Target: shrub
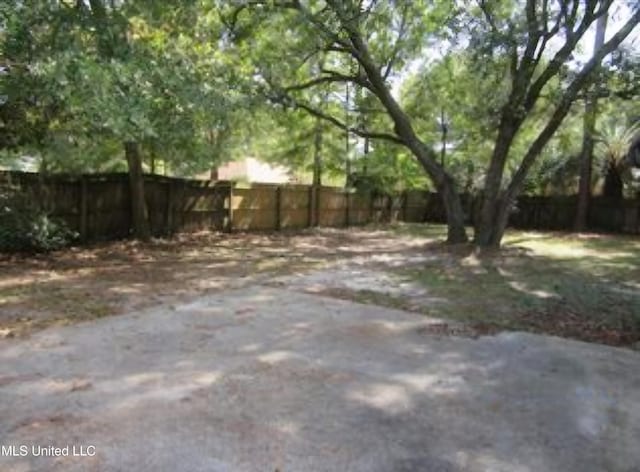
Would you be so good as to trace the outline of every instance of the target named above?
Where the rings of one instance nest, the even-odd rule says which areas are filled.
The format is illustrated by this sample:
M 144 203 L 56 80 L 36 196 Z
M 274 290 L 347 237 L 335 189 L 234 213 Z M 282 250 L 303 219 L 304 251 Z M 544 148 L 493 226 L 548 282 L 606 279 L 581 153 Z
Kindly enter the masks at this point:
M 0 188 L 0 252 L 47 252 L 67 246 L 77 237 L 77 233 L 71 231 L 64 222 L 52 217 L 35 205 L 28 197 L 21 195 L 17 189 L 12 187 Z

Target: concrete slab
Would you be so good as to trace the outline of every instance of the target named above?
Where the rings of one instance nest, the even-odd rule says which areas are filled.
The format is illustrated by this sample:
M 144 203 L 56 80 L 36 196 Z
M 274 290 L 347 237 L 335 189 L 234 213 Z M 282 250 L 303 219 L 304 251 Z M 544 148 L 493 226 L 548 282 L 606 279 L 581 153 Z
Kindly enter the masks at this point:
M 0 460 L 1 471 L 509 471 L 639 471 L 640 462 L 640 353 L 548 337 L 514 333 L 476 339 L 428 335 L 424 325 L 437 322 L 413 314 L 289 291 L 258 286 L 198 299 L 192 303 L 43 331 L 26 340 L 0 340 L 0 445 L 4 446 Z M 50 457 L 33 457 L 31 446 L 68 446 L 94 455 Z M 28 446 L 28 455 L 21 456 L 19 446 Z M 10 458 L 8 446 L 16 446 L 16 454 Z

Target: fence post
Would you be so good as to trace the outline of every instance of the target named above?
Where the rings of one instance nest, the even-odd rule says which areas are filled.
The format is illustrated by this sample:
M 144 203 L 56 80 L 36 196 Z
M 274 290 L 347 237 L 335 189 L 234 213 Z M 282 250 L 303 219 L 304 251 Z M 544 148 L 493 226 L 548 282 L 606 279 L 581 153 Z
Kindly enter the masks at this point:
M 282 190 L 281 186 L 277 186 L 275 190 L 275 204 L 276 216 L 275 227 L 276 231 L 280 231 L 281 229 L 281 200 L 282 200 L 281 196 Z
M 84 243 L 88 238 L 88 191 L 87 176 L 82 174 L 80 181 L 80 225 L 79 229 L 81 239 Z
M 314 186 L 313 190 L 314 196 L 313 201 L 314 199 L 313 206 L 313 226 L 320 226 L 320 210 L 322 199 L 322 186 Z
M 313 225 L 313 217 L 314 195 L 314 187 L 315 186 L 311 185 L 308 190 L 308 216 L 307 214 L 308 220 L 308 227 L 312 227 Z
M 348 227 L 350 226 L 350 197 L 350 193 L 349 189 L 345 189 L 345 226 Z
M 406 222 L 407 220 L 408 195 L 408 191 L 404 190 L 401 195 L 402 200 L 401 215 L 401 221 Z
M 234 182 L 229 182 L 228 190 L 226 199 L 227 203 L 227 215 L 225 227 L 225 232 L 231 233 L 233 230 L 233 196 Z
M 165 225 L 166 223 L 166 232 L 168 235 L 172 235 L 174 231 L 173 230 L 173 199 L 174 195 L 173 188 L 173 181 L 169 179 L 167 182 L 167 199 Z
M 369 193 L 369 223 L 375 223 L 375 190 L 370 190 Z

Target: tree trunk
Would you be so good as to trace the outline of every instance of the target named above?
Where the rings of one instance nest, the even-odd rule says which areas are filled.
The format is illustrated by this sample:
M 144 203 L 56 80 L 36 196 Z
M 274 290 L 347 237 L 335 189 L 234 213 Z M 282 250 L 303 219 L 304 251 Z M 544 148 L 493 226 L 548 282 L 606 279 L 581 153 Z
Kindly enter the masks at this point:
M 591 195 L 591 188 L 592 168 L 594 144 L 594 138 L 597 115 L 597 91 L 598 79 L 596 78 L 590 92 L 586 98 L 583 127 L 583 139 L 581 155 L 578 197 L 576 218 L 574 227 L 576 231 L 583 231 L 587 228 L 588 210 Z M 597 20 L 594 47 L 594 52 L 599 50 L 603 46 L 607 21 L 606 13 Z
M 497 204 L 497 210 L 495 216 L 495 221 L 489 238 L 487 243 L 484 247 L 492 249 L 498 249 L 504 236 L 508 222 L 511 209 L 513 203 L 511 199 L 508 195 L 504 195 Z
M 559 73 L 562 64 L 569 56 L 580 36 L 569 37 L 564 47 L 566 55 L 562 61 L 553 60 L 537 79 L 533 79 L 535 70 L 535 52 L 540 39 L 539 32 L 535 32 L 528 44 L 522 59 L 527 59 L 522 67 L 515 62 L 512 69 L 514 73 L 513 87 L 510 100 L 503 110 L 497 139 L 485 184 L 482 209 L 476 229 L 475 240 L 479 246 L 499 246 L 499 239 L 508 218 L 509 202 L 514 200 L 520 192 L 529 171 L 542 150 L 556 131 L 570 110 L 578 94 L 588 84 L 590 75 L 600 64 L 603 58 L 615 50 L 635 28 L 640 20 L 640 10 L 636 10 L 618 31 L 595 52 L 590 60 L 586 62 L 558 99 L 558 103 L 549 120 L 532 143 L 522 159 L 506 190 L 502 190 L 502 177 L 510 145 L 525 116 L 521 113 L 530 113 L 539 97 L 540 92 L 548 81 Z M 532 15 L 535 30 L 535 10 Z
M 618 199 L 623 199 L 623 191 L 624 185 L 618 165 L 614 159 L 609 159 L 606 172 L 603 192 L 603 196 Z
M 131 210 L 133 230 L 134 237 L 143 241 L 148 241 L 150 238 L 150 230 L 145 199 L 144 184 L 144 179 L 142 165 L 142 159 L 137 142 L 124 142 L 125 154 L 128 164 L 131 200 Z
M 454 244 L 468 242 L 465 226 L 465 216 L 461 200 L 455 184 L 454 178 L 440 167 L 435 160 L 432 151 L 414 136 L 407 132 L 405 144 L 412 152 L 430 177 L 434 183 L 439 194 L 442 199 L 446 214 L 447 220 L 447 242 Z
M 482 196 L 482 205 L 475 226 L 474 243 L 480 247 L 499 247 L 500 242 L 504 229 L 500 230 L 500 221 L 508 216 L 508 205 L 506 209 L 506 215 L 502 210 L 501 200 L 504 196 L 502 190 L 502 185 L 505 163 L 518 126 L 509 115 L 505 115 L 501 123 L 495 146 L 486 176 Z
M 593 136 L 595 131 L 596 113 L 596 100 L 594 96 L 593 98 L 588 98 L 585 107 L 583 139 L 580 161 L 580 170 L 576 218 L 574 226 L 575 231 L 584 231 L 587 226 L 588 209 L 590 201 L 591 195 L 592 165 L 593 160 L 594 140 Z
M 350 157 L 350 136 L 347 128 L 345 131 L 345 172 L 346 176 L 345 181 L 345 188 L 350 188 L 352 185 L 351 164 Z M 349 105 L 350 95 L 349 84 L 348 82 L 344 85 L 346 86 L 345 93 L 345 125 L 349 127 Z
M 316 125 L 314 131 L 314 151 L 313 174 L 313 185 L 319 188 L 322 184 L 322 143 L 323 139 L 322 128 L 319 118 L 316 118 Z
M 396 134 L 417 159 L 435 185 L 443 200 L 447 216 L 448 233 L 447 242 L 452 243 L 463 243 L 468 241 L 464 224 L 464 215 L 463 208 L 452 177 L 438 164 L 436 153 L 418 138 L 411 124 L 411 120 L 394 98 L 372 57 L 365 42 L 360 35 L 352 32 L 349 38 L 359 53 L 358 60 L 371 83 L 371 90 L 387 111 L 394 124 L 394 129 Z
M 446 148 L 447 138 L 448 126 L 445 121 L 444 106 L 441 109 L 441 134 L 442 132 L 441 141 L 441 151 L 440 164 L 443 169 L 445 168 Z
M 468 241 L 465 228 L 465 217 L 463 207 L 453 179 L 450 175 L 445 174 L 442 184 L 439 185 L 438 190 L 443 202 L 447 216 L 447 223 L 448 227 L 447 240 L 450 243 L 463 243 Z
M 502 196 L 490 201 L 490 218 L 488 220 L 485 212 L 488 200 L 483 198 L 483 204 L 480 213 L 479 222 L 474 238 L 474 243 L 480 248 L 499 249 L 508 221 L 510 206 L 503 203 L 504 196 Z
M 363 161 L 362 170 L 362 176 L 366 178 L 368 167 L 367 169 L 368 159 L 368 155 L 370 151 L 370 141 L 368 137 L 365 137 L 364 142 L 364 149 L 362 161 Z

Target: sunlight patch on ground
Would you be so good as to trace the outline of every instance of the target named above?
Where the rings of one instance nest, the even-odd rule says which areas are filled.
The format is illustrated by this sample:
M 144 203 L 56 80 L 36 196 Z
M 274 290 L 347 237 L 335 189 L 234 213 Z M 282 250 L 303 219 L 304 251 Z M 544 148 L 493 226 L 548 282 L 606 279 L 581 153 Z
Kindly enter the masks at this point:
M 555 293 L 543 290 L 538 290 L 529 288 L 526 284 L 516 281 L 509 281 L 508 283 L 510 287 L 517 291 L 537 297 L 542 299 L 555 298 L 559 298 L 559 295 Z
M 391 414 L 398 414 L 410 410 L 412 405 L 410 397 L 405 387 L 392 384 L 379 383 L 369 386 L 365 389 L 353 391 L 348 396 L 349 399 L 357 401 L 374 408 L 379 409 Z
M 295 356 L 289 351 L 274 351 L 261 355 L 258 358 L 259 361 L 269 364 L 277 364 L 289 360 L 294 359 Z
M 444 245 L 445 225 L 400 223 L 393 225 L 343 229 L 326 229 L 268 234 L 224 234 L 178 235 L 173 240 L 157 240 L 147 245 L 126 241 L 73 249 L 38 258 L 0 260 L 0 337 L 21 336 L 54 324 L 68 324 L 162 304 L 194 299 L 198 295 L 259 284 L 272 285 L 294 291 L 311 291 L 327 296 L 421 313 L 453 323 L 466 323 L 473 332 L 482 333 L 505 329 L 529 330 L 623 345 L 640 338 L 640 293 L 640 239 L 622 236 L 509 230 L 503 251 L 487 254 L 477 253 L 471 245 Z M 211 316 L 213 307 L 206 307 L 201 314 Z M 255 310 L 262 302 L 256 299 L 250 309 Z
M 519 242 L 518 245 L 532 250 L 538 255 L 560 259 L 567 258 L 573 258 L 578 259 L 587 257 L 604 260 L 608 260 L 633 257 L 632 252 L 625 252 L 605 251 L 594 248 L 590 248 L 583 246 L 581 242 L 577 241 L 557 240 L 545 240 L 541 239 L 523 242 Z

